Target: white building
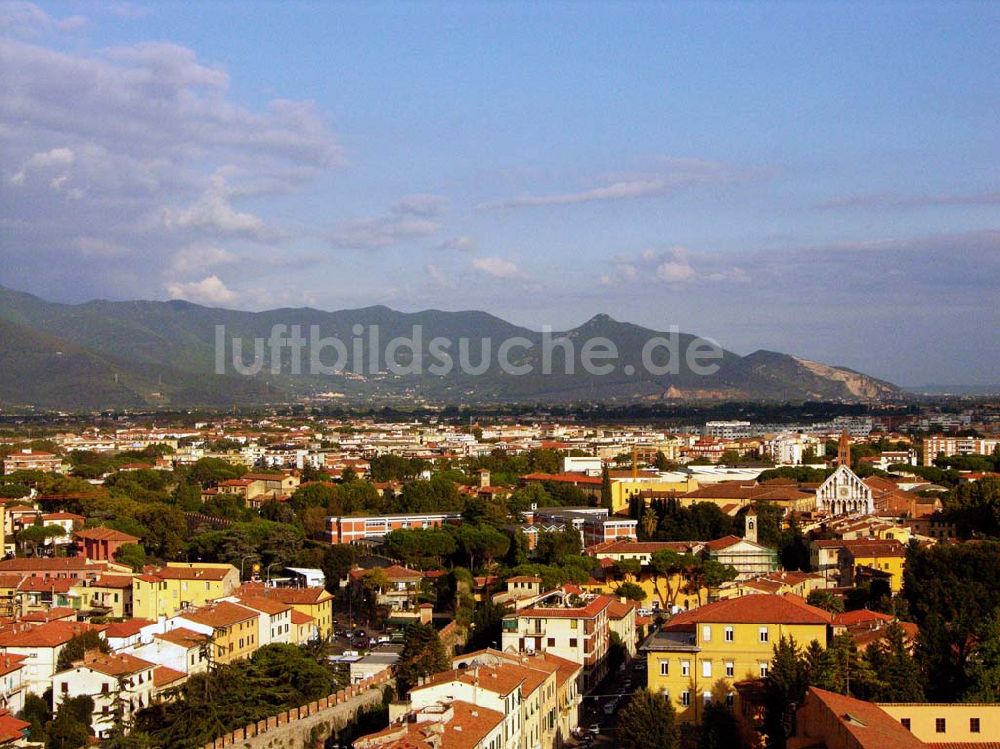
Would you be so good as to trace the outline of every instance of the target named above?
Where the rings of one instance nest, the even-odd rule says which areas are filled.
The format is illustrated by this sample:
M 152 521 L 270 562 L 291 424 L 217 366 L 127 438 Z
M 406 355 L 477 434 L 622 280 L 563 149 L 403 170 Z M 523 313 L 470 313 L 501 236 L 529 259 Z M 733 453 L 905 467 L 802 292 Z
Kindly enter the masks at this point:
M 63 700 L 83 695 L 91 696 L 94 703 L 91 725 L 92 732 L 100 738 L 106 738 L 119 720 L 130 720 L 135 712 L 149 706 L 152 700 L 154 687 L 153 674 L 156 664 L 126 653 L 104 655 L 95 651 L 87 654 L 83 661 L 78 662 L 70 669 L 56 673 L 53 677 L 52 708 L 56 711 Z

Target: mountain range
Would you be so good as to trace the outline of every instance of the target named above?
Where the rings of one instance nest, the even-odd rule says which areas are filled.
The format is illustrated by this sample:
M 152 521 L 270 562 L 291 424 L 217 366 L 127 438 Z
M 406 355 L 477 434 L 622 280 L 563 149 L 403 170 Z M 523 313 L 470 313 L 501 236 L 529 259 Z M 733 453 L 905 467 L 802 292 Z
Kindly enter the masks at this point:
M 254 312 L 212 308 L 181 301 L 94 301 L 73 305 L 49 302 L 36 296 L 0 287 L 0 403 L 70 410 L 125 407 L 258 404 L 310 400 L 350 403 L 392 402 L 412 404 L 526 402 L 636 402 L 738 400 L 829 400 L 862 401 L 896 399 L 903 393 L 897 386 L 846 368 L 828 365 L 783 353 L 762 350 L 743 356 L 721 349 L 715 374 L 698 374 L 682 359 L 695 336 L 679 333 L 680 366 L 666 374 L 653 374 L 643 366 L 642 349 L 651 338 L 668 335 L 599 314 L 577 328 L 551 334 L 554 374 L 542 374 L 543 335 L 481 311 L 425 311 L 406 313 L 379 306 L 329 312 L 308 308 L 288 308 Z M 307 338 L 312 325 L 324 336 L 338 338 L 350 354 L 360 353 L 366 362 L 392 338 L 412 335 L 415 325 L 423 332 L 419 353 L 425 365 L 419 373 L 392 373 L 380 362 L 379 367 L 333 374 L 308 374 L 312 346 L 302 348 L 303 374 L 291 374 L 290 352 L 286 349 L 279 372 L 271 372 L 270 363 L 253 376 L 239 374 L 233 369 L 231 343 L 226 344 L 226 374 L 216 374 L 216 327 L 225 326 L 225 340 L 243 339 L 244 361 L 252 362 L 253 338 L 267 339 L 275 325 L 299 326 Z M 585 342 L 598 337 L 614 342 L 618 352 L 611 374 L 586 373 L 581 366 L 580 352 Z M 482 374 L 470 374 L 458 366 L 458 339 L 470 340 L 468 362 L 479 364 L 485 338 L 491 340 L 492 364 Z M 451 339 L 452 371 L 436 374 L 425 364 L 444 362 L 429 346 L 435 336 Z M 525 344 L 512 349 L 508 361 L 531 372 L 511 375 L 497 366 L 497 346 L 516 336 Z M 393 358 L 402 366 L 415 364 L 411 349 L 403 346 Z M 574 372 L 568 372 L 562 356 L 569 345 L 575 352 Z M 372 344 L 368 331 L 377 326 L 382 347 Z M 328 346 L 319 359 L 329 365 L 336 352 Z M 664 365 L 662 349 L 652 359 Z

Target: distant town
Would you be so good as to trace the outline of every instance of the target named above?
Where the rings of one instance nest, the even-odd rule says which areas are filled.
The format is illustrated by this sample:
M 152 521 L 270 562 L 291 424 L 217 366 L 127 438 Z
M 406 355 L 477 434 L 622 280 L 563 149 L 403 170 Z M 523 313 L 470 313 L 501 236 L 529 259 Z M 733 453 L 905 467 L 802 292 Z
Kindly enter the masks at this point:
M 340 416 L 272 411 L 242 417 L 220 413 L 185 419 L 151 413 L 84 416 L 9 420 L 2 432 L 0 630 L 3 744 L 59 746 L 91 736 L 105 746 L 317 746 L 559 749 L 566 746 L 610 746 L 653 725 L 686 746 L 811 746 L 836 734 L 877 727 L 887 743 L 855 746 L 970 746 L 1000 735 L 1000 589 L 993 583 L 1000 565 L 1000 520 L 1000 405 L 983 399 L 959 408 L 918 407 L 900 415 L 841 415 L 818 421 L 711 420 L 681 427 L 552 419 Z

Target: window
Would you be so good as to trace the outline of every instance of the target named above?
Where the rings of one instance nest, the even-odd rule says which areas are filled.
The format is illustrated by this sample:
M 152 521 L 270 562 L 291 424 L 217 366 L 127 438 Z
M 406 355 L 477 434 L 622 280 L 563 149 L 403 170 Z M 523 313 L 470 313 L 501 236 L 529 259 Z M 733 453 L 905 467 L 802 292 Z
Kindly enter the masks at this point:
M 712 675 L 712 665 L 711 661 L 706 660 L 702 662 L 702 677 L 706 678 L 710 678 Z
M 704 691 L 703 694 L 703 704 L 706 705 L 710 704 L 712 701 L 712 695 L 710 691 Z
M 735 673 L 735 669 L 734 662 L 728 660 L 725 664 L 725 675 L 730 678 L 734 677 Z
M 547 643 L 548 647 L 554 647 L 555 645 L 555 638 L 551 637 L 547 638 Z
M 761 627 L 759 630 L 759 640 L 761 643 L 765 643 L 769 642 L 769 636 L 767 627 Z
M 578 642 L 577 638 L 569 638 L 569 645 L 572 649 L 573 648 L 577 647 L 577 642 Z
M 936 718 L 935 721 L 935 729 L 936 733 L 945 733 L 947 729 L 946 726 L 946 718 Z
M 690 661 L 681 661 L 681 675 L 685 677 L 690 676 Z
M 659 666 L 660 664 L 660 676 L 669 676 L 669 662 L 666 660 L 661 660 Z
M 575 619 L 571 619 L 573 620 L 570 620 L 570 625 L 571 629 L 578 629 L 579 624 L 579 620 Z
M 691 702 L 690 698 L 691 696 L 689 691 L 683 691 L 681 694 L 681 704 L 684 706 L 689 706 Z
M 725 627 L 724 633 L 724 638 L 726 642 L 734 642 L 734 632 L 733 627 Z
M 905 729 L 910 730 L 911 726 L 911 719 L 909 718 L 901 718 L 901 724 Z
M 970 733 L 980 733 L 980 720 L 977 716 L 973 718 L 970 718 L 970 724 L 969 729 Z
M 702 638 L 703 642 L 711 642 L 711 625 L 703 625 L 702 630 Z
M 725 700 L 726 704 L 730 708 L 734 706 L 735 700 L 735 693 L 728 693 Z
M 759 663 L 759 674 L 760 678 L 766 678 L 768 671 L 768 663 Z

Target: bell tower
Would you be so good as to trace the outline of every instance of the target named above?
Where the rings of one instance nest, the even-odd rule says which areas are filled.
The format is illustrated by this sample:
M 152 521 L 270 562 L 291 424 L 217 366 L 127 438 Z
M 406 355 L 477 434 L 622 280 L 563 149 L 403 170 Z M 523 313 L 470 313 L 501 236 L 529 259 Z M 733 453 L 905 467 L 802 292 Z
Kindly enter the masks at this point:
M 845 429 L 841 434 L 838 447 L 838 466 L 845 466 L 850 469 L 851 465 L 850 441 L 848 432 Z
M 758 543 L 758 528 L 757 524 L 758 520 L 757 514 L 755 509 L 751 507 L 745 517 L 745 530 L 744 539 L 752 543 Z

